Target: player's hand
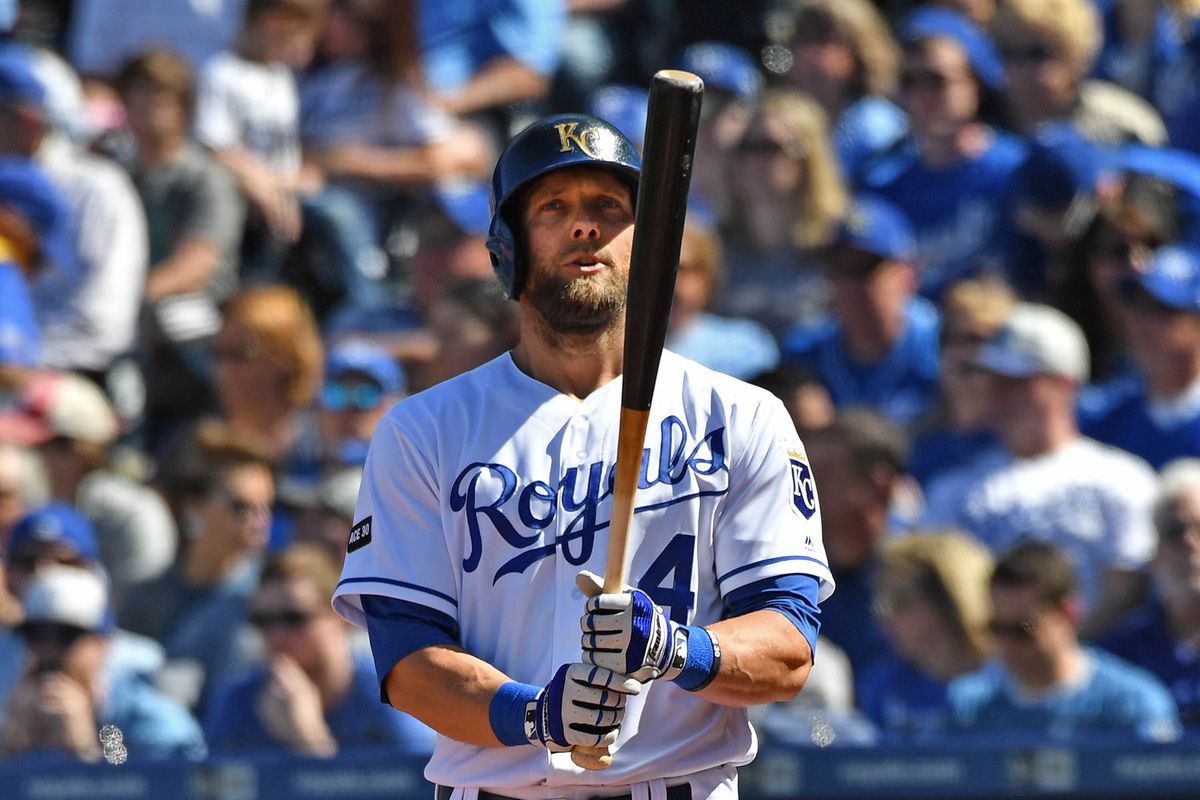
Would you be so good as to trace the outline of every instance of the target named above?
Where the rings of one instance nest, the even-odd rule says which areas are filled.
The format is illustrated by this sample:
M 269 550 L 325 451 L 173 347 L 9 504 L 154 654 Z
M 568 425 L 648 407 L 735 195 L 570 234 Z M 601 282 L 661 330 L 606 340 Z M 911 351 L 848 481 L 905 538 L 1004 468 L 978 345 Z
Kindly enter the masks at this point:
M 530 742 L 556 752 L 564 752 L 576 746 L 604 748 L 615 743 L 624 714 L 626 697 L 641 692 L 637 681 L 605 669 L 578 663 L 561 666 L 549 683 L 526 708 L 525 729 Z
M 630 587 L 619 593 L 597 593 L 602 585 L 600 577 L 584 569 L 578 576 L 577 583 L 589 597 L 581 620 L 583 661 L 630 677 L 642 683 L 658 678 L 672 679 L 683 669 L 687 644 L 682 645 L 676 640 L 687 637 L 667 616 L 663 609 L 655 604 L 645 592 Z

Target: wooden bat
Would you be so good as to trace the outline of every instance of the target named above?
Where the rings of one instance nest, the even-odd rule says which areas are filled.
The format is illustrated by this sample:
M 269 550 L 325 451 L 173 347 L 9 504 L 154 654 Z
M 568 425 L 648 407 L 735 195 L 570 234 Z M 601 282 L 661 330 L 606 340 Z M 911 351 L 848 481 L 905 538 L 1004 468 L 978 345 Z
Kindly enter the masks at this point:
M 653 76 L 650 87 L 642 163 L 636 206 L 625 329 L 622 404 L 620 416 L 612 511 L 603 584 L 604 593 L 620 592 L 625 586 L 627 545 L 650 410 L 670 313 L 681 247 L 704 82 L 691 72 L 663 69 Z M 612 764 L 611 754 L 600 748 L 577 748 L 571 752 L 576 765 L 589 769 L 601 769 Z

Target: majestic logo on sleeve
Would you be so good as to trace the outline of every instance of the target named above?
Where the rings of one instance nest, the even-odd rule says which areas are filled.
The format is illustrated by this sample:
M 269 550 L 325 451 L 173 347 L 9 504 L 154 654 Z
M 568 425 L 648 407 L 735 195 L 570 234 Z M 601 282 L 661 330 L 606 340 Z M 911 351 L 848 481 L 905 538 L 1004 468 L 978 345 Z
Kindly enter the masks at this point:
M 817 508 L 816 486 L 804 454 L 799 452 L 788 450 L 792 488 L 792 502 L 796 510 L 806 519 L 811 519 Z
M 450 495 L 450 510 L 465 514 L 470 542 L 463 563 L 464 573 L 474 573 L 482 559 L 485 533 L 494 533 L 519 553 L 500 566 L 493 578 L 493 584 L 506 574 L 522 574 L 529 566 L 560 551 L 570 565 L 584 565 L 591 557 L 596 533 L 608 527 L 611 521 L 598 519 L 598 506 L 612 494 L 615 466 L 601 461 L 566 468 L 561 481 L 547 480 L 523 481 L 511 467 L 498 463 L 475 462 L 465 467 L 453 482 Z M 658 485 L 677 486 L 690 476 L 710 476 L 725 473 L 725 481 L 707 481 L 696 491 L 673 495 L 655 508 L 728 492 L 725 428 L 718 428 L 693 441 L 683 421 L 670 415 L 661 422 L 659 447 L 644 449 L 638 490 L 646 490 Z M 546 541 L 545 530 L 559 527 L 552 540 Z

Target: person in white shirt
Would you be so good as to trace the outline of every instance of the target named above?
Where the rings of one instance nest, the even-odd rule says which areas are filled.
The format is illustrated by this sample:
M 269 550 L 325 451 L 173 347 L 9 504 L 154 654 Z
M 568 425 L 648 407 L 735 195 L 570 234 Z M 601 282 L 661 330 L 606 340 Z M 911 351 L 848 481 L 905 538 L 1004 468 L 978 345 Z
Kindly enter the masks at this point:
M 1126 452 L 1099 443 L 1080 434 L 1076 418 L 1076 393 L 1088 374 L 1088 349 L 1081 330 L 1065 314 L 1047 306 L 1019 303 L 999 333 L 981 348 L 973 363 L 989 377 L 993 407 L 990 417 L 1003 447 L 980 457 L 966 468 L 934 481 L 928 489 L 925 524 L 956 524 L 975 535 L 998 554 L 1027 539 L 1051 542 L 1064 549 L 1078 570 L 1084 614 L 1080 632 L 1086 637 L 1099 635 L 1121 615 L 1143 600 L 1155 539 L 1150 512 L 1156 489 L 1156 476 L 1145 462 Z

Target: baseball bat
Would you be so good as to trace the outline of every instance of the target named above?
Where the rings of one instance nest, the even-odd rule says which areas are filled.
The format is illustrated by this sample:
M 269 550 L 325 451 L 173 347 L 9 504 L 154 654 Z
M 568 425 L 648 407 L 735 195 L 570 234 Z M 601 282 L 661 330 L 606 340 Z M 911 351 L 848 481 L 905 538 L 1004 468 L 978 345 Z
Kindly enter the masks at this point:
M 636 201 L 623 355 L 623 380 L 612 510 L 603 581 L 604 593 L 620 592 L 625 585 L 627 545 L 650 410 L 670 313 L 682 240 L 704 82 L 695 74 L 678 70 L 661 70 L 654 75 L 650 84 L 641 173 Z M 611 754 L 599 748 L 577 748 L 571 754 L 577 766 L 599 770 L 612 764 Z

